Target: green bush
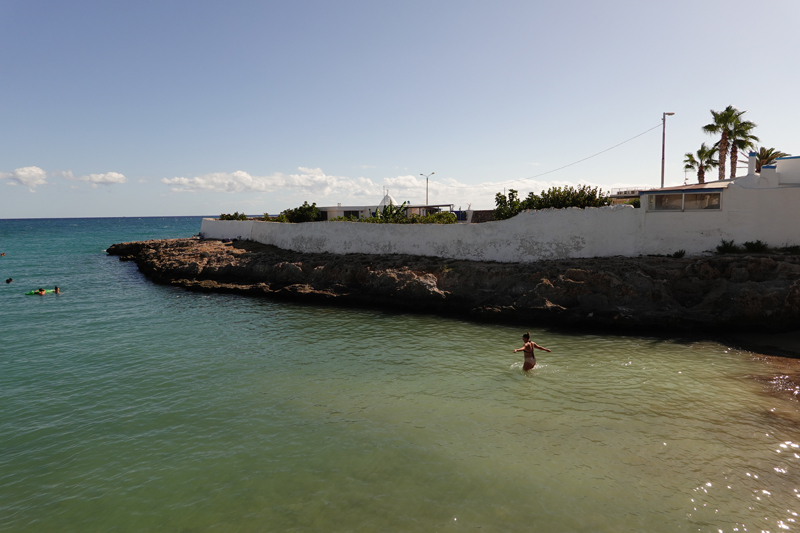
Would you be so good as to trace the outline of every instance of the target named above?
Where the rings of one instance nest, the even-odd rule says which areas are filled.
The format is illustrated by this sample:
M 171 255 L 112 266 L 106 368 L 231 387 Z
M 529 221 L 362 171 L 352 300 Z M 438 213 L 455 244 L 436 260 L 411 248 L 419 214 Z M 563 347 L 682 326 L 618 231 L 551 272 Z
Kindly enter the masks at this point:
M 221 214 L 220 219 L 221 220 L 247 220 L 247 216 L 243 213 L 240 214 L 238 211 L 233 214 Z
M 494 214 L 494 220 L 501 220 L 510 218 L 525 210 L 536 210 L 552 208 L 560 209 L 571 207 L 585 208 L 606 206 L 611 204 L 609 197 L 603 194 L 602 189 L 593 188 L 586 185 L 582 185 L 577 188 L 571 186 L 559 187 L 552 187 L 538 196 L 531 191 L 523 201 L 518 198 L 518 191 L 509 188 L 508 196 L 497 192 L 495 199 L 496 207 Z
M 786 254 L 796 255 L 800 255 L 800 245 L 794 245 L 790 246 L 787 246 L 776 249 L 776 251 Z
M 768 245 L 759 240 L 753 241 L 748 241 L 744 243 L 743 247 L 734 244 L 734 240 L 727 241 L 722 238 L 721 244 L 716 247 L 717 253 L 721 254 L 728 253 L 741 253 L 745 252 L 756 253 L 767 253 L 771 251 Z M 780 251 L 784 249 L 779 249 Z
M 259 220 L 269 222 L 288 222 L 288 220 L 285 214 L 281 214 L 277 216 L 273 217 L 269 216 L 266 212 L 263 217 L 257 220 Z
M 640 198 L 635 198 L 626 202 L 626 204 L 631 205 L 635 208 L 640 208 L 641 206 L 641 202 Z
M 531 193 L 526 201 L 533 199 L 532 206 L 526 208 L 533 209 L 561 208 L 576 207 L 580 208 L 605 206 L 612 204 L 607 195 L 603 195 L 602 190 L 596 187 L 592 188 L 586 185 L 583 185 L 577 188 L 567 186 L 563 188 L 559 187 L 553 187 L 537 196 Z
M 735 253 L 739 253 L 743 250 L 739 246 L 734 244 L 734 240 L 726 241 L 725 239 L 721 239 L 721 244 L 716 247 L 716 249 L 718 254 Z
M 381 210 L 377 210 L 373 218 L 377 219 L 382 223 L 405 223 L 408 218 L 406 214 L 406 202 L 400 205 L 386 204 Z
M 528 209 L 528 207 L 522 207 L 522 203 L 518 197 L 518 191 L 510 188 L 507 196 L 498 192 L 495 197 L 496 206 L 493 216 L 494 220 L 502 220 L 510 218 L 517 215 L 522 209 Z M 534 195 L 531 191 L 529 198 Z
M 433 224 L 453 224 L 457 223 L 457 217 L 454 213 L 448 212 L 437 212 L 439 213 L 434 213 L 420 217 L 417 215 L 413 215 L 419 220 L 412 223 Z
M 293 209 L 284 210 L 278 218 L 279 219 L 283 216 L 286 220 L 275 220 L 281 222 L 286 221 L 294 223 L 314 222 L 318 220 L 319 216 L 319 210 L 316 206 L 316 203 L 308 204 L 306 200 L 302 205 Z
M 753 253 L 768 253 L 769 249 L 768 245 L 759 240 L 753 241 L 748 241 L 744 243 L 744 247 L 748 252 Z
M 457 218 L 454 213 L 446 212 L 438 212 L 423 216 L 415 214 L 410 216 L 404 215 L 405 209 L 403 206 L 394 206 L 390 209 L 385 208 L 370 217 L 360 218 L 352 217 L 336 217 L 329 221 L 347 221 L 378 224 L 453 224 L 457 223 Z

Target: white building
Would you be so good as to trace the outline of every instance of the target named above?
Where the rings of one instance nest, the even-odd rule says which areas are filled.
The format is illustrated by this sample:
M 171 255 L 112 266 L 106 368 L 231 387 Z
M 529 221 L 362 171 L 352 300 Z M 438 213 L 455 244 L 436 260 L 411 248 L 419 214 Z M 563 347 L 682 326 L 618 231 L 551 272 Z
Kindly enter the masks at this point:
M 318 207 L 321 221 L 327 221 L 339 217 L 344 217 L 367 218 L 382 210 L 387 205 L 403 205 L 395 200 L 391 195 L 387 193 L 379 204 L 371 206 L 342 206 L 340 203 L 335 206 L 326 206 Z M 421 216 L 442 211 L 446 211 L 453 212 L 454 204 L 416 205 L 406 203 L 406 215 L 410 217 L 415 214 Z
M 743 177 L 686 186 L 657 189 L 641 192 L 642 238 L 652 241 L 670 242 L 672 247 L 695 251 L 714 249 L 721 239 L 734 240 L 739 243 L 759 240 L 772 246 L 800 245 L 800 157 L 787 157 L 778 159 L 775 165 L 763 166 L 761 173 L 756 173 L 756 153 L 751 153 L 748 159 L 748 173 Z
M 706 184 L 641 191 L 641 208 L 625 205 L 581 209 L 575 208 L 525 211 L 511 219 L 477 224 L 367 224 L 347 222 L 319 222 L 300 224 L 284 224 L 254 220 L 240 221 L 202 220 L 201 234 L 207 238 L 240 238 L 302 252 L 389 254 L 403 254 L 486 261 L 513 262 L 529 262 L 549 259 L 670 254 L 683 250 L 689 255 L 713 252 L 723 239 L 741 244 L 758 240 L 772 247 L 800 245 L 800 157 L 780 158 L 775 165 L 764 167 L 761 173 L 755 173 L 755 155 L 750 154 L 748 175 L 732 180 L 714 181 Z

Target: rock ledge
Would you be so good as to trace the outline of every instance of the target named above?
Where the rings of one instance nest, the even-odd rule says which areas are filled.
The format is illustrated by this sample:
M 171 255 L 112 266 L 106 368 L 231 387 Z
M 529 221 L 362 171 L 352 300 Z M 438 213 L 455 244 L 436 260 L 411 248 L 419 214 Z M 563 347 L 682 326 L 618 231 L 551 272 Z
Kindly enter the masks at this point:
M 521 264 L 489 263 L 403 255 L 329 254 L 305 254 L 245 241 L 230 243 L 192 238 L 114 244 L 107 253 L 135 261 L 143 274 L 155 282 L 180 286 L 193 291 L 231 292 L 309 302 L 322 302 L 339 305 L 386 306 L 399 310 L 468 316 L 473 318 L 542 325 L 596 327 L 639 333 L 650 331 L 725 333 L 749 331 L 788 331 L 800 328 L 800 257 L 775 255 L 736 255 L 678 259 L 663 257 L 572 259 Z

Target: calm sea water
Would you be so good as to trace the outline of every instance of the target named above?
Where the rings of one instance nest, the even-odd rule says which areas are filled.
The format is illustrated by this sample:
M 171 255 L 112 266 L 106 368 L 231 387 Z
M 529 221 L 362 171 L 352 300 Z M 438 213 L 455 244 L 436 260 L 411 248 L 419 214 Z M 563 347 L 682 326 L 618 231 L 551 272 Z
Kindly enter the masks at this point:
M 122 263 L 103 252 L 111 243 L 150 238 L 187 237 L 199 231 L 200 218 L 0 220 L 0 278 L 15 280 L 0 287 L 0 531 L 459 531 L 796 531 L 800 503 L 800 415 L 797 402 L 772 394 L 755 377 L 765 369 L 752 355 L 714 343 L 590 335 L 566 335 L 532 328 L 533 339 L 551 349 L 528 376 L 520 370 L 520 329 L 425 316 L 304 306 L 226 295 L 193 294 L 147 282 L 132 263 Z M 60 285 L 63 295 L 24 296 L 29 289 Z

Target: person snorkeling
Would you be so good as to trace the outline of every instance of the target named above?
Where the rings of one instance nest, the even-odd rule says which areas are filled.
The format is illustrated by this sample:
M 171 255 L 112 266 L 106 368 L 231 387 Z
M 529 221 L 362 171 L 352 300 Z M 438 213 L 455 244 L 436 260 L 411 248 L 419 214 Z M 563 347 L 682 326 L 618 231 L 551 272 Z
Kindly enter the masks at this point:
M 527 371 L 535 367 L 536 361 L 534 353 L 534 349 L 539 349 L 547 352 L 551 352 L 551 350 L 541 346 L 530 340 L 530 333 L 527 332 L 522 336 L 524 343 L 523 347 L 513 350 L 514 354 L 520 351 L 524 351 L 524 359 L 523 370 Z

